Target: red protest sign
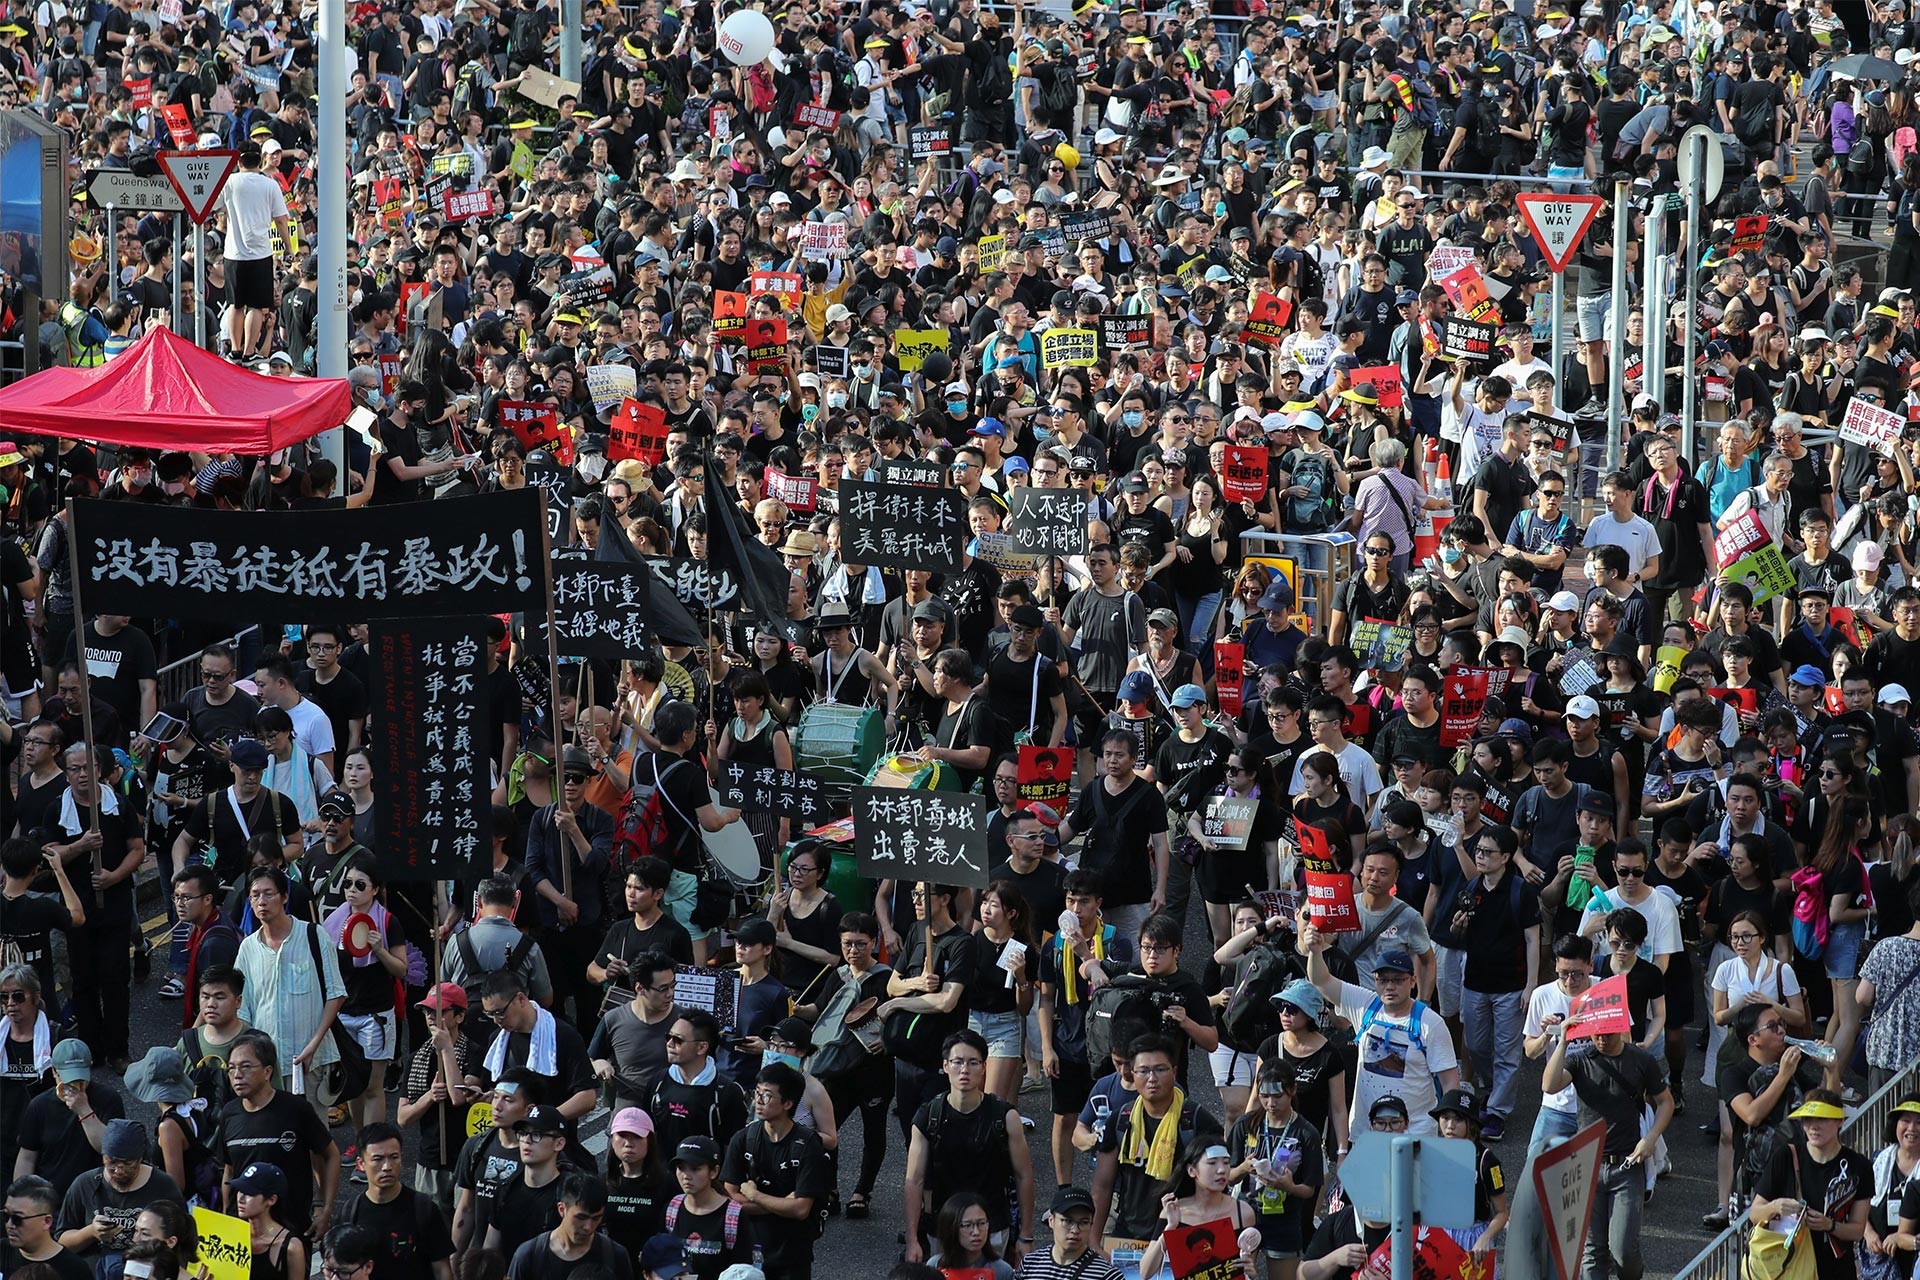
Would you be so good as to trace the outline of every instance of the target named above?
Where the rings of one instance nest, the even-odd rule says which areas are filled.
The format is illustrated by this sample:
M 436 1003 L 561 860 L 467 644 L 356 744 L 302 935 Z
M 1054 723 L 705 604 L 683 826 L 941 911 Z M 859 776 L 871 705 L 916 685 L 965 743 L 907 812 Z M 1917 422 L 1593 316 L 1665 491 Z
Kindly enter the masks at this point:
M 783 310 L 790 311 L 798 308 L 804 285 L 800 273 L 785 272 L 755 271 L 749 276 L 749 294 L 773 294 L 780 300 Z
M 1390 364 L 1355 369 L 1349 376 L 1349 384 L 1371 383 L 1375 387 L 1380 409 L 1400 408 L 1404 402 L 1404 389 L 1400 367 Z
M 401 179 L 394 177 L 375 178 L 371 185 L 371 198 L 374 206 L 381 214 L 383 223 L 393 226 L 399 225 L 403 220 L 403 188 Z
M 1361 932 L 1362 928 L 1354 895 L 1352 877 L 1344 872 L 1326 872 L 1309 870 L 1304 872 L 1308 905 L 1313 922 L 1324 933 Z
M 132 95 L 131 104 L 134 109 L 149 109 L 153 103 L 151 78 L 135 80 L 127 80 L 123 82 Z
M 631 458 L 639 460 L 650 466 L 657 466 L 664 459 L 667 431 L 664 410 L 658 406 L 641 402 L 631 397 L 625 397 L 610 421 L 607 455 L 611 463 Z
M 749 371 L 754 373 L 779 372 L 785 368 L 788 342 L 787 321 L 780 317 L 752 317 L 745 322 L 743 337 Z
M 1444 684 L 1440 746 L 1455 747 L 1464 745 L 1474 737 L 1483 713 L 1490 690 L 1491 675 L 1489 671 L 1456 667 L 1448 673 Z
M 1267 494 L 1269 453 L 1264 444 L 1248 445 L 1226 445 L 1222 481 L 1223 499 L 1229 503 L 1258 502 Z
M 779 500 L 793 511 L 811 513 L 817 505 L 818 480 L 810 475 L 790 475 L 781 470 L 769 468 L 764 474 L 763 481 L 766 496 Z
M 1830 715 L 1838 716 L 1846 713 L 1847 709 L 1843 693 L 1839 687 L 1829 685 L 1825 690 L 1823 699 L 1825 709 Z
M 405 358 L 399 353 L 377 355 L 377 360 L 382 396 L 390 398 L 396 393 L 402 374 Z
M 1231 1218 L 1222 1218 L 1201 1224 L 1166 1228 L 1162 1236 L 1174 1280 L 1234 1280 L 1242 1274 L 1237 1234 Z
M 1029 744 L 1018 746 L 1018 794 L 1022 802 L 1047 804 L 1062 812 L 1071 788 L 1073 768 L 1073 753 L 1071 748 L 1056 748 Z
M 1619 1032 L 1626 1033 L 1632 1027 L 1628 1006 L 1626 974 L 1621 974 L 1595 983 L 1572 1003 L 1566 1025 L 1566 1039 L 1571 1040 Z
M 803 103 L 796 105 L 793 116 L 793 123 L 803 127 L 816 128 L 830 133 L 838 127 L 842 112 L 811 103 Z
M 408 281 L 399 283 L 398 292 L 399 305 L 396 320 L 399 331 L 404 334 L 409 328 L 409 318 L 413 311 L 413 305 L 416 300 L 424 300 L 428 294 L 430 286 L 428 281 Z
M 1285 335 L 1294 304 L 1271 293 L 1259 292 L 1255 298 L 1246 329 L 1249 344 L 1278 348 Z
M 465 221 L 472 218 L 492 215 L 495 211 L 494 190 L 490 185 L 473 190 L 457 192 L 449 190 L 444 194 L 443 211 L 447 220 L 451 222 Z
M 571 434 L 559 424 L 557 409 L 553 406 L 530 402 L 506 401 L 498 402 L 499 421 L 527 451 L 547 449 L 561 465 L 571 466 L 574 459 L 574 446 Z
M 169 103 L 162 106 L 162 115 L 176 148 L 184 150 L 193 148 L 197 139 L 186 105 Z
M 1446 277 L 1440 283 L 1459 313 L 1476 322 L 1485 323 L 1491 318 L 1497 318 L 1498 307 L 1492 298 L 1477 267 L 1469 265 Z
M 1479 1268 L 1475 1267 L 1471 1254 L 1439 1227 L 1419 1226 L 1414 1229 L 1411 1273 L 1415 1280 L 1483 1280 L 1491 1274 L 1493 1258 L 1489 1257 Z M 1370 1256 L 1362 1274 L 1392 1275 L 1391 1244 L 1390 1240 L 1378 1246 Z
M 1760 252 L 1763 248 L 1765 236 L 1769 226 L 1769 217 L 1764 214 L 1736 218 L 1732 241 L 1729 247 L 1732 253 Z
M 1220 640 L 1215 643 L 1215 673 L 1218 702 L 1221 711 L 1231 715 L 1240 715 L 1244 705 L 1245 645 L 1240 642 Z
M 1730 704 L 1735 708 L 1738 721 L 1742 729 L 1757 730 L 1759 718 L 1759 691 L 1752 687 L 1737 689 L 1722 687 L 1709 688 L 1710 697 L 1724 704 Z
M 721 291 L 715 293 L 713 299 L 713 322 L 715 336 L 723 342 L 739 344 L 742 340 L 749 299 L 746 293 Z
M 1334 872 L 1337 868 L 1333 858 L 1328 836 L 1324 830 L 1296 818 L 1294 820 L 1294 838 L 1304 865 L 1315 871 Z

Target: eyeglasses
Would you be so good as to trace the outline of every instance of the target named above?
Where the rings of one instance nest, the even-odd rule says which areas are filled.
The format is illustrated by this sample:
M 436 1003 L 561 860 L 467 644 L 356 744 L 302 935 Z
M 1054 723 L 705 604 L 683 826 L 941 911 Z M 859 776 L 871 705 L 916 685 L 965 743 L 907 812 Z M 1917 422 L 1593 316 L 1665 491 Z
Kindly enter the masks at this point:
M 209 682 L 221 682 L 231 679 L 234 673 L 230 671 L 222 672 L 210 671 L 203 668 L 200 672 L 201 680 Z
M 487 1008 L 483 1003 L 482 1012 L 487 1018 L 497 1023 L 504 1021 L 511 1007 L 511 1003 L 495 1008 Z
M 584 785 L 587 780 L 587 775 L 579 773 L 568 772 L 564 776 L 564 781 L 565 785 L 572 786 Z
M 670 1045 L 680 1045 L 688 1042 L 688 1037 L 669 1032 L 664 1038 L 665 1042 Z
M 1557 499 L 1564 496 L 1564 490 L 1543 490 L 1540 491 L 1542 497 L 1547 498 Z
M 362 878 L 344 880 L 343 885 L 345 889 L 355 891 L 372 889 L 373 885 L 370 881 Z
M 1139 1066 L 1133 1067 L 1133 1074 L 1138 1077 L 1154 1078 L 1172 1073 L 1173 1069 L 1172 1065 L 1160 1064 L 1156 1065 Z
M 1142 955 L 1155 954 L 1169 954 L 1179 949 L 1171 944 L 1142 942 L 1137 949 Z
M 1827 778 L 1839 779 L 1845 776 L 1842 773 L 1834 769 L 1822 767 L 1819 771 L 1818 777 Z
M 675 985 L 672 981 L 667 983 L 650 986 L 643 989 L 649 992 L 657 994 L 671 994 L 675 989 Z
M 1621 866 L 1616 864 L 1615 871 L 1618 878 L 1644 878 L 1647 872 L 1645 867 Z
M 1761 937 L 1758 933 L 1749 931 L 1738 933 L 1731 933 L 1727 936 L 1730 942 L 1736 943 L 1757 941 Z
M 228 1074 L 243 1074 L 265 1069 L 263 1064 L 256 1062 L 246 1062 L 231 1060 L 225 1065 Z
M 1772 1019 L 1759 1024 L 1756 1029 L 1765 1032 L 1781 1033 L 1785 1031 L 1784 1023 L 1777 1019 Z
M 1382 548 L 1369 546 L 1364 549 L 1366 555 L 1373 556 L 1387 557 L 1393 555 L 1393 551 L 1392 547 Z

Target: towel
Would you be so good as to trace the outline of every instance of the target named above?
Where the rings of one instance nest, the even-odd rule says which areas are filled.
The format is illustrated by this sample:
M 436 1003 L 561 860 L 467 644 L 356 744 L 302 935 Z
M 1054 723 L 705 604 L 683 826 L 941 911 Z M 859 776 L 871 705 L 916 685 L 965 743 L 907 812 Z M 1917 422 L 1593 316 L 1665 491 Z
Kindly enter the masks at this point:
M 37 1014 L 33 1039 L 33 1063 L 36 1074 L 44 1073 L 50 1068 L 52 1041 L 50 1023 L 43 1009 Z
M 555 1023 L 552 1013 L 535 1004 L 535 1025 L 530 1034 L 531 1044 L 525 1066 L 537 1074 L 551 1076 L 556 1072 L 557 1063 Z M 496 1081 L 506 1068 L 508 1044 L 514 1033 L 504 1031 L 496 1036 L 484 1059 L 487 1074 Z
M 1120 1156 L 1124 1164 L 1143 1165 L 1148 1178 L 1163 1182 L 1172 1177 L 1178 1146 L 1178 1132 L 1185 1099 L 1185 1092 L 1176 1087 L 1172 1105 L 1149 1142 L 1143 1135 L 1147 1120 L 1144 1099 L 1136 1098 L 1131 1109 L 1126 1151 Z

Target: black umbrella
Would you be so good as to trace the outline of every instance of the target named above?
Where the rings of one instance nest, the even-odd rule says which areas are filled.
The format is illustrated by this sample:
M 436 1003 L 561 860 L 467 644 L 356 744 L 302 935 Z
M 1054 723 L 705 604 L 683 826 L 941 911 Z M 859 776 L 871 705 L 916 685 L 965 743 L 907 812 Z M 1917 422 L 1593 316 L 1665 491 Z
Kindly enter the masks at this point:
M 1837 59 L 1832 65 L 1831 76 L 1868 80 L 1897 81 L 1904 77 L 1905 71 L 1893 62 L 1867 54 L 1854 54 Z

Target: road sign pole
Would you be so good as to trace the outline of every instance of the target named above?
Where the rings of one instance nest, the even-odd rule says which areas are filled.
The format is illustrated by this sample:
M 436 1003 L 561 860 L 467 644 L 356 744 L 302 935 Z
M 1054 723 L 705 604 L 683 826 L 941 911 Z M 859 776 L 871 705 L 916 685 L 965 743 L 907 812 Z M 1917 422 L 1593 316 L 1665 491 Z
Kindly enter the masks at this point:
M 1415 1162 L 1421 1139 L 1414 1137 L 1397 1137 L 1393 1139 L 1390 1174 L 1391 1218 L 1391 1280 L 1413 1280 L 1413 1239 L 1415 1196 Z
M 1681 405 L 1683 457 L 1687 466 L 1694 460 L 1697 441 L 1698 385 L 1696 364 L 1698 339 L 1699 263 L 1702 255 L 1698 247 L 1702 218 L 1702 199 L 1706 176 L 1707 153 L 1704 144 L 1687 147 L 1690 172 L 1688 183 L 1685 251 L 1681 261 L 1685 275 L 1686 305 L 1683 340 L 1682 401 Z
M 348 234 L 347 138 L 345 100 L 351 53 L 347 33 L 346 0 L 319 0 L 318 30 L 320 110 L 317 145 L 318 195 L 316 213 L 318 276 L 314 333 L 314 369 L 321 378 L 345 378 L 347 374 L 348 292 L 346 281 L 350 250 Z M 321 435 L 322 456 L 336 463 L 335 497 L 347 494 L 346 432 L 337 425 Z
M 1649 217 L 1645 221 L 1642 251 L 1645 256 L 1643 275 L 1643 382 L 1645 393 L 1652 395 L 1660 412 L 1665 413 L 1666 302 L 1663 275 L 1665 218 Z M 1625 350 L 1618 354 L 1623 363 L 1616 367 L 1624 370 Z M 1682 464 L 1691 467 L 1690 452 Z
M 206 252 L 205 224 L 195 224 L 195 271 L 194 340 L 197 346 L 206 349 L 207 341 L 206 291 L 207 285 L 205 256 Z
M 1617 180 L 1614 192 L 1614 252 L 1611 277 L 1607 364 L 1609 372 L 1608 387 L 1606 466 L 1609 471 L 1621 467 L 1622 417 L 1624 409 L 1623 371 L 1628 303 L 1627 247 L 1632 243 L 1631 214 L 1629 196 L 1631 179 L 1622 177 Z
M 1552 274 L 1551 287 L 1551 362 L 1554 381 L 1554 404 L 1557 409 L 1565 409 L 1563 374 L 1564 340 L 1564 271 L 1557 271 Z
M 118 230 L 116 207 L 109 203 L 106 207 L 106 228 L 102 253 L 108 269 L 109 295 L 109 303 L 117 302 L 119 295 Z
M 171 221 L 172 265 L 172 287 L 171 294 L 173 302 L 170 323 L 173 333 L 179 333 L 185 312 L 181 291 L 183 246 L 182 239 L 182 218 L 176 215 Z

